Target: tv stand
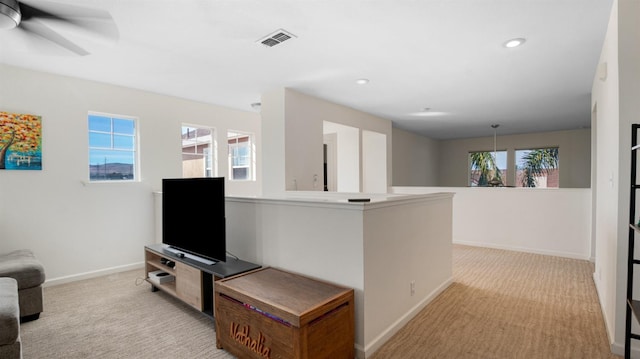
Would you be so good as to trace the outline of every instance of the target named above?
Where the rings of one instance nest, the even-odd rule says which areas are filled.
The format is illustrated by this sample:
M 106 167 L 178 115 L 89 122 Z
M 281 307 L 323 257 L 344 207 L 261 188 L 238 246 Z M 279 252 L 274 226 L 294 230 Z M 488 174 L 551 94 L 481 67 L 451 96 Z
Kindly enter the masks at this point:
M 218 261 L 212 260 L 185 252 L 181 251 L 181 250 L 171 246 L 166 246 L 166 250 L 171 252 L 175 254 L 178 258 L 189 258 L 207 265 L 214 265 L 220 261 Z
M 261 268 L 259 265 L 234 258 L 228 257 L 226 262 L 215 262 L 214 265 L 203 263 L 189 254 L 179 255 L 176 250 L 164 244 L 154 244 L 145 246 L 145 280 L 152 285 L 151 291 L 161 290 L 183 301 L 208 316 L 213 317 L 214 309 L 214 283 L 218 280 Z M 149 272 L 161 270 L 175 277 L 174 281 L 159 283 L 153 282 L 148 278 Z M 174 267 L 170 267 L 163 263 L 162 258 L 175 263 Z

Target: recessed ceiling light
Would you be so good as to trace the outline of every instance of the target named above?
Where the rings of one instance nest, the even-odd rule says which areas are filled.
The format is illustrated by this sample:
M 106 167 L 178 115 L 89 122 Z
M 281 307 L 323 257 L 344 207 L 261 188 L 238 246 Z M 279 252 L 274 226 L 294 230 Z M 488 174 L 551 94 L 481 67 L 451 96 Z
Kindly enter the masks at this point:
M 515 38 L 507 41 L 503 44 L 504 47 L 511 48 L 517 47 L 523 44 L 526 40 L 527 39 L 521 38 Z
M 430 108 L 424 108 L 424 109 L 418 112 L 410 113 L 409 116 L 416 117 L 432 117 L 445 116 L 449 114 L 448 112 L 433 111 L 432 112 Z
M 369 80 L 364 78 L 356 80 L 356 83 L 360 85 L 363 85 L 369 83 Z

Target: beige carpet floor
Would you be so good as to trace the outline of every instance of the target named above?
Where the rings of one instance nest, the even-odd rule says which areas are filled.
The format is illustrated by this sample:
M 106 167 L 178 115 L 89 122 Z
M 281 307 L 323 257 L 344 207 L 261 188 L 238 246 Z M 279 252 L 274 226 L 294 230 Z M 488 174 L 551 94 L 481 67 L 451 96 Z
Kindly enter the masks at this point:
M 374 355 L 372 359 L 393 358 L 466 358 L 499 359 L 596 359 L 619 358 L 611 353 L 595 288 L 592 277 L 593 265 L 587 261 L 509 251 L 455 245 L 454 250 L 454 283 L 423 310 Z
M 163 292 L 151 292 L 150 285 L 142 280 L 144 273 L 141 269 L 45 288 L 44 294 L 44 311 L 38 320 L 25 323 L 21 326 L 24 359 L 126 358 L 133 359 L 143 358 L 156 359 L 172 358 L 179 359 L 214 358 L 219 359 L 234 357 L 215 347 L 215 333 L 213 320 Z
M 618 358 L 610 353 L 603 322 L 592 278 L 593 267 L 589 262 L 555 257 L 465 246 L 454 246 L 454 283 L 380 349 L 374 354 L 373 359 L 410 358 L 564 359 L 568 358 L 585 359 Z M 184 359 L 201 358 L 227 359 L 233 356 L 215 348 L 215 334 L 212 320 L 163 292 L 151 292 L 149 284 L 142 281 L 142 269 L 45 288 L 45 309 L 39 320 L 22 324 L 21 334 L 25 359 L 122 358 Z

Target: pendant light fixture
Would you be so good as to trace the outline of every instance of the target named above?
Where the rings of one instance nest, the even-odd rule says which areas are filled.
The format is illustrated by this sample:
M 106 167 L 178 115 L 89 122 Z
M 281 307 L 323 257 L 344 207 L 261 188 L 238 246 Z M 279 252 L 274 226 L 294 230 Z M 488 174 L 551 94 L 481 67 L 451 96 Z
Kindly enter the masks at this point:
M 497 129 L 499 126 L 499 124 L 492 124 L 491 126 L 494 130 L 494 148 L 493 161 L 495 166 L 494 171 L 494 175 L 492 179 L 488 182 L 489 186 L 494 187 L 498 187 L 503 185 L 502 181 L 498 178 L 497 174 L 498 170 L 497 159 Z

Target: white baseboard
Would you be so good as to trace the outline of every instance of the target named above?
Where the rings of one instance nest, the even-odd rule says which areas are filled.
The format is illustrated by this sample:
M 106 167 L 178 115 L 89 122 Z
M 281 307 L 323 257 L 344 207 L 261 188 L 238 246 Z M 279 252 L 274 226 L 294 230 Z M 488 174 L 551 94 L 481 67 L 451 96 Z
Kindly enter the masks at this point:
M 440 294 L 453 283 L 453 277 L 450 277 L 428 295 L 420 302 L 397 320 L 385 330 L 377 337 L 375 338 L 363 348 L 358 345 L 356 347 L 357 358 L 365 358 L 369 357 L 390 339 L 394 335 L 401 329 L 423 309 Z
M 624 357 L 624 353 L 625 349 L 624 347 L 624 343 L 612 343 L 610 347 L 612 353 L 618 355 L 622 357 Z M 630 356 L 633 359 L 639 359 L 640 357 L 640 348 L 637 348 L 632 346 Z
M 602 304 L 603 301 L 601 300 L 602 296 L 600 288 L 600 282 L 597 277 L 595 273 L 593 273 L 593 278 L 594 284 L 598 298 L 598 301 L 600 305 L 600 310 L 602 314 L 604 322 L 605 331 L 607 335 L 607 340 L 610 344 L 610 351 L 617 355 L 624 356 L 624 345 L 611 340 L 613 336 L 609 327 L 607 324 L 609 322 L 607 318 L 607 313 L 604 308 Z M 632 348 L 632 354 L 631 352 L 633 358 L 640 358 L 640 352 L 636 349 Z
M 73 275 L 48 279 L 44 282 L 43 287 L 48 287 L 81 280 L 93 278 L 115 273 L 144 268 L 144 262 L 140 262 L 131 264 L 107 268 L 95 271 L 82 273 Z M 141 271 L 141 277 L 143 274 Z
M 541 250 L 521 247 L 513 246 L 498 245 L 494 244 L 487 243 L 473 242 L 453 240 L 452 243 L 455 244 L 471 246 L 489 248 L 522 252 L 535 254 L 548 255 L 567 258 L 585 260 L 590 260 L 590 255 L 583 255 L 575 253 L 563 252 L 559 251 Z

